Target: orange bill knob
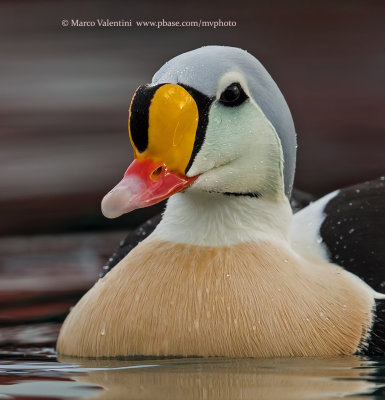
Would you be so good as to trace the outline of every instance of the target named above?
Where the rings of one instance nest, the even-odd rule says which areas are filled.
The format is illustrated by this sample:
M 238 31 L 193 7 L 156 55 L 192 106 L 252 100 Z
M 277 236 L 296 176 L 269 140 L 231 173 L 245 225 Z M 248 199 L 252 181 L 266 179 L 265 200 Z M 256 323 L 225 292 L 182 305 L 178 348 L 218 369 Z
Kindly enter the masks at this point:
M 185 171 L 192 155 L 199 118 L 198 108 L 194 99 L 187 90 L 181 86 L 173 84 L 165 84 L 155 88 L 143 86 L 137 90 L 131 103 L 129 119 L 129 132 L 135 159 L 126 171 L 122 180 L 104 198 L 102 202 L 102 213 L 109 218 L 114 218 L 138 208 L 149 206 L 165 199 L 189 186 L 197 177 L 186 177 Z

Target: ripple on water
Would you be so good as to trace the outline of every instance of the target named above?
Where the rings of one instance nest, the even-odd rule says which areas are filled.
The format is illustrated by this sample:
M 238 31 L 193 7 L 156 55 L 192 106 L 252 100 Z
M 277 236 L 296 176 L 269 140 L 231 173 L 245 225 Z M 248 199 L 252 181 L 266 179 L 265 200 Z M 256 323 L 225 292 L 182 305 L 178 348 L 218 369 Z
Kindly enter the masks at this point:
M 85 360 L 65 358 L 58 360 L 34 362 L 25 362 L 18 360 L 0 362 L 0 398 L 22 399 L 24 395 L 30 398 L 62 399 L 77 398 L 118 399 L 243 399 L 333 399 L 352 396 L 356 399 L 361 398 L 370 399 L 372 393 L 381 394 L 383 391 L 381 382 L 385 373 L 385 358 L 370 359 L 352 356 L 331 358 L 251 359 L 202 358 L 146 360 L 135 359 L 115 360 Z

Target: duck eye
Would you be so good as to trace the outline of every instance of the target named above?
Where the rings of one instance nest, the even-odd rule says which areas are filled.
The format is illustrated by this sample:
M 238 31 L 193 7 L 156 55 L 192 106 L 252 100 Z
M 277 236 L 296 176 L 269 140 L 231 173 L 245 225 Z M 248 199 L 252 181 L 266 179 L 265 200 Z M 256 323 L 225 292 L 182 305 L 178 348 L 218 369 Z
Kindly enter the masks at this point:
M 225 89 L 222 93 L 219 100 L 222 104 L 226 106 L 230 106 L 230 107 L 239 105 L 245 101 L 248 97 L 244 91 L 239 83 L 233 83 L 228 86 Z

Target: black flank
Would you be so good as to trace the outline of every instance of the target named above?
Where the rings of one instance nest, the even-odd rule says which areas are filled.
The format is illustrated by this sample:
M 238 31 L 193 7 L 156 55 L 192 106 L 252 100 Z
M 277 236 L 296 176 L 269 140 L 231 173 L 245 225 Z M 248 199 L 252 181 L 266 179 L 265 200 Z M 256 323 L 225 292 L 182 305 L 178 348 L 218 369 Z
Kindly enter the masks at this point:
M 326 218 L 321 226 L 320 234 L 329 252 L 330 260 L 358 276 L 375 290 L 381 293 L 385 293 L 385 179 L 380 179 L 360 184 L 344 189 L 333 199 L 325 207 Z M 368 355 L 384 355 L 385 351 L 385 300 L 376 300 L 373 325 L 367 345 L 359 354 Z
M 142 224 L 137 228 L 129 233 L 120 243 L 119 248 L 115 252 L 109 259 L 102 271 L 100 275 L 102 277 L 108 272 L 117 264 L 135 247 L 143 240 L 151 234 L 159 223 L 161 219 L 161 213 L 151 218 Z
M 331 261 L 341 266 L 358 276 L 374 289 L 380 292 L 385 292 L 385 180 L 380 179 L 360 184 L 341 190 L 339 194 L 328 203 L 324 210 L 326 217 L 320 229 L 321 236 L 328 250 Z
M 384 355 L 385 351 L 385 300 L 375 300 L 374 320 L 367 347 L 360 354 L 372 356 L 379 355 Z

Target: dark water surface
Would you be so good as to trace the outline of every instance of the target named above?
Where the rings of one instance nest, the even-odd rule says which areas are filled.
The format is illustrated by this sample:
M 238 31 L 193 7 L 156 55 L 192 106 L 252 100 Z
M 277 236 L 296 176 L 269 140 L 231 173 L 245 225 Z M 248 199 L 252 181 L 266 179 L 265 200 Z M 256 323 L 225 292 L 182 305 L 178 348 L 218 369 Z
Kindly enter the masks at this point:
M 385 358 L 367 358 L 355 356 L 330 358 L 232 359 L 220 358 L 196 359 L 128 360 L 84 360 L 64 358 L 57 358 L 53 348 L 29 349 L 1 352 L 0 371 L 0 398 L 24 400 L 29 399 L 72 399 L 76 398 L 119 399 L 269 399 L 338 399 L 342 398 L 367 399 L 376 399 L 385 398 Z

